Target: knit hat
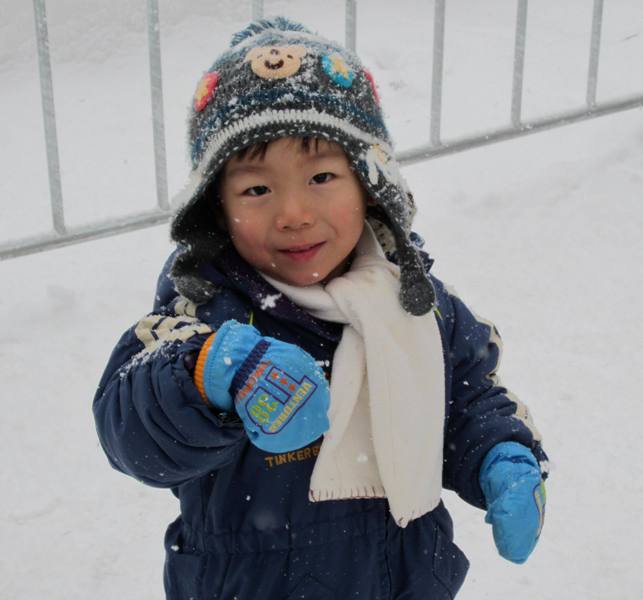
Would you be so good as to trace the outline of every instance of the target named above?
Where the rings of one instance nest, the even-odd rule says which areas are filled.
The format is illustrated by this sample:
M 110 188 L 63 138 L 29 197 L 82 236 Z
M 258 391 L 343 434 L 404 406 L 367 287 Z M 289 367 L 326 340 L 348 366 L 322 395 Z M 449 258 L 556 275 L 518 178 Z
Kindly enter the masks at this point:
M 252 145 L 284 137 L 321 138 L 338 143 L 344 150 L 361 183 L 374 203 L 367 208 L 367 216 L 384 251 L 399 264 L 401 275 L 400 301 L 405 310 L 414 315 L 426 314 L 433 307 L 435 294 L 417 250 L 410 238 L 415 205 L 395 159 L 391 140 L 383 120 L 378 93 L 372 76 L 354 53 L 311 32 L 302 25 L 281 17 L 256 21 L 232 37 L 230 48 L 219 57 L 198 83 L 189 117 L 189 147 L 192 163 L 192 172 L 187 186 L 175 201 L 178 206 L 171 225 L 171 238 L 183 246 L 170 272 L 178 292 L 197 303 L 207 302 L 216 292 L 214 286 L 199 274 L 201 265 L 211 260 L 231 242 L 228 234 L 217 225 L 215 183 L 218 174 L 228 160 L 241 150 Z

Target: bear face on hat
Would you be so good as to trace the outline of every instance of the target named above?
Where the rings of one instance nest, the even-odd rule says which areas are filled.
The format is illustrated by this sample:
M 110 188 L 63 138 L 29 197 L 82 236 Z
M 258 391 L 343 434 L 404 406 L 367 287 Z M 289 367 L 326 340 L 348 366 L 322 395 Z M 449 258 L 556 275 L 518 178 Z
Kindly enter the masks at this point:
M 252 48 L 246 55 L 245 60 L 249 62 L 254 73 L 260 77 L 267 79 L 281 79 L 293 75 L 299 71 L 301 64 L 301 58 L 306 55 L 307 51 L 305 47 L 300 45 L 292 46 L 269 46 Z

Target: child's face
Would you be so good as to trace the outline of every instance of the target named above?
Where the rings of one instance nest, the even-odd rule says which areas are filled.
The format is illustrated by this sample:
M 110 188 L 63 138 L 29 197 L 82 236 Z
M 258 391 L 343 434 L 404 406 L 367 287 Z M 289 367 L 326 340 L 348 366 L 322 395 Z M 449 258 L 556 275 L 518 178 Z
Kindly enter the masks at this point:
M 219 191 L 226 222 L 233 243 L 240 255 L 257 269 L 281 281 L 292 285 L 303 286 L 326 281 L 342 273 L 346 266 L 347 260 L 363 231 L 366 205 L 366 195 L 355 173 L 351 169 L 347 158 L 339 145 L 322 140 L 316 145 L 312 139 L 308 151 L 302 147 L 301 140 L 293 138 L 281 138 L 269 144 L 265 156 L 252 158 L 248 154 L 241 160 L 236 157 L 227 162 L 223 170 Z

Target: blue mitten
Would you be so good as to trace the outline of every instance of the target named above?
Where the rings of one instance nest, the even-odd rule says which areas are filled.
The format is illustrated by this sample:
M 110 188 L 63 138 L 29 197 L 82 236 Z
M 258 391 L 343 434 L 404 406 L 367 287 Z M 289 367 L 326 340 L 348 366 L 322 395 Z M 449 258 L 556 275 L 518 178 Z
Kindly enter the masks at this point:
M 251 442 L 262 450 L 279 453 L 298 449 L 319 438 L 328 428 L 329 387 L 323 372 L 312 357 L 298 346 L 260 335 L 254 327 L 228 319 L 216 332 L 208 347 L 204 347 L 205 359 L 202 363 L 202 382 L 200 386 L 211 403 L 224 412 L 236 411 L 242 420 Z
M 501 556 L 515 563 L 521 564 L 525 562 L 535 547 L 541 532 L 544 520 L 546 495 L 538 463 L 531 451 L 523 445 L 515 442 L 503 442 L 493 447 L 486 455 L 481 467 L 479 479 L 481 487 L 487 502 L 486 522 L 492 525 L 495 544 Z

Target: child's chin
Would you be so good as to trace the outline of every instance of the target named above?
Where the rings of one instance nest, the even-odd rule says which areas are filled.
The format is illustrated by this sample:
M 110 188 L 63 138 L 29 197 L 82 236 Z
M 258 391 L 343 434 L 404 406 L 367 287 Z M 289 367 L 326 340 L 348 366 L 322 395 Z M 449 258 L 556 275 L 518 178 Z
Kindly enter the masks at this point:
M 315 272 L 313 273 L 285 275 L 278 278 L 290 285 L 298 287 L 306 287 L 321 283 L 326 283 L 327 273 L 319 273 Z
M 319 278 L 312 278 L 299 278 L 291 282 L 291 285 L 301 287 L 306 287 L 310 286 L 324 282 L 324 281 Z

